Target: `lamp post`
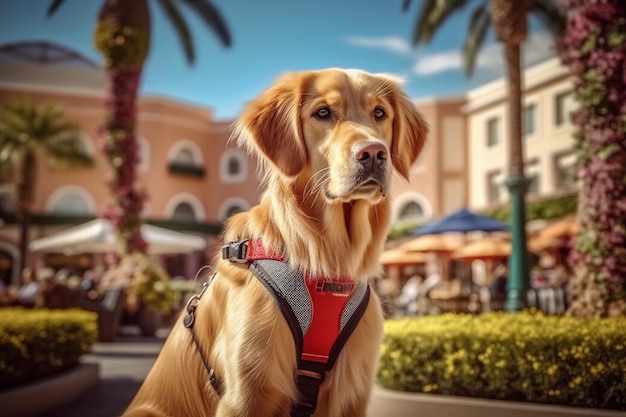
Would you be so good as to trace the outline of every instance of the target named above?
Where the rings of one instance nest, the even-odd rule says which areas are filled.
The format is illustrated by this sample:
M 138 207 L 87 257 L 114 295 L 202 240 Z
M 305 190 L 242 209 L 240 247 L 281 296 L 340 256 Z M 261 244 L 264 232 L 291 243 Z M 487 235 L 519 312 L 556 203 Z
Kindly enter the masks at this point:
M 521 310 L 526 305 L 525 295 L 529 285 L 529 275 L 525 223 L 526 225 L 525 204 L 525 195 L 530 183 L 529 179 L 522 174 L 511 174 L 505 182 L 511 197 L 511 232 L 512 250 L 508 264 L 507 295 L 504 306 L 504 309 L 508 312 L 513 312 Z

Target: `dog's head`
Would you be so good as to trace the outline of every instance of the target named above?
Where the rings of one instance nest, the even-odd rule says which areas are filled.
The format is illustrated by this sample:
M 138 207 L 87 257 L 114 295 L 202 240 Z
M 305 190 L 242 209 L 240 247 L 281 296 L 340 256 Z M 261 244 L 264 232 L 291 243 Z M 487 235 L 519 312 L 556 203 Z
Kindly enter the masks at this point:
M 410 168 L 417 158 L 424 144 L 427 130 L 426 124 L 402 89 L 399 79 L 385 74 L 372 74 L 357 70 L 327 69 L 286 74 L 247 106 L 240 118 L 237 131 L 245 144 L 258 152 L 262 160 L 275 168 L 266 170 L 269 177 L 300 184 L 305 193 L 323 196 L 329 204 L 365 199 L 375 205 L 388 193 L 392 169 L 408 179 Z

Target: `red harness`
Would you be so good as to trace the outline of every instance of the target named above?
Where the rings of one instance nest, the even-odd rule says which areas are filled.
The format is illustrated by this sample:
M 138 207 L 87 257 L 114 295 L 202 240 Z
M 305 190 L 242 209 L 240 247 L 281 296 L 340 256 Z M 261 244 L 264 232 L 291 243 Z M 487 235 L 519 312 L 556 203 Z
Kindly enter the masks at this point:
M 369 286 L 364 283 L 358 283 L 348 277 L 339 277 L 331 279 L 323 277 L 310 277 L 289 268 L 284 256 L 279 253 L 268 253 L 260 240 L 247 240 L 226 245 L 222 249 L 222 258 L 237 262 L 247 263 L 249 268 L 270 293 L 278 304 L 293 334 L 298 356 L 298 372 L 297 379 L 300 396 L 299 400 L 292 408 L 292 417 L 311 416 L 315 410 L 320 386 L 326 374 L 334 365 L 335 360 L 365 311 L 369 300 Z

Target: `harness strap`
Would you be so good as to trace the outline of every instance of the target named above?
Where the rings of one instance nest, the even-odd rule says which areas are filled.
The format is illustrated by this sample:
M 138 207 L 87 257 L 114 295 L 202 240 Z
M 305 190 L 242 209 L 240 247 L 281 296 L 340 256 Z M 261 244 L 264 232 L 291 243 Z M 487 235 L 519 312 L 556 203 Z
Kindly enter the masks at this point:
M 224 386 L 221 380 L 217 377 L 215 372 L 209 363 L 207 358 L 201 348 L 198 340 L 193 328 L 195 321 L 195 311 L 200 299 L 216 275 L 214 273 L 209 281 L 204 283 L 202 289 L 198 294 L 194 294 L 188 301 L 186 307 L 187 314 L 183 317 L 183 325 L 190 330 L 192 336 L 192 340 L 204 366 L 207 371 L 209 378 L 209 382 L 219 396 L 222 396 L 224 392 Z
M 250 270 L 275 299 L 292 333 L 296 347 L 298 362 L 296 381 L 299 392 L 299 399 L 292 404 L 291 417 L 309 417 L 315 412 L 320 388 L 328 371 L 332 369 L 339 354 L 358 323 L 369 303 L 370 291 L 369 285 L 356 283 L 348 277 L 338 277 L 333 279 L 304 277 L 301 272 L 292 270 L 282 254 L 267 252 L 259 239 L 248 239 L 243 241 L 230 243 L 222 247 L 222 258 L 239 263 L 247 263 Z

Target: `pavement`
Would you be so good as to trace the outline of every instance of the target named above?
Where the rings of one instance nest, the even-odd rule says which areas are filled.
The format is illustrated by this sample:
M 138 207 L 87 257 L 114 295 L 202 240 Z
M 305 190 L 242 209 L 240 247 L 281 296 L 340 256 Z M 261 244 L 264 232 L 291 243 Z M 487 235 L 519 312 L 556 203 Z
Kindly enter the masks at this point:
M 100 367 L 100 381 L 77 400 L 58 409 L 51 410 L 36 417 L 118 417 L 126 408 L 133 398 L 152 366 L 161 348 L 167 334 L 167 329 L 161 329 L 157 333 L 156 337 L 150 338 L 141 337 L 131 332 L 121 335 L 114 343 L 98 343 L 94 345 L 91 353 L 83 357 L 83 363 L 98 363 Z

